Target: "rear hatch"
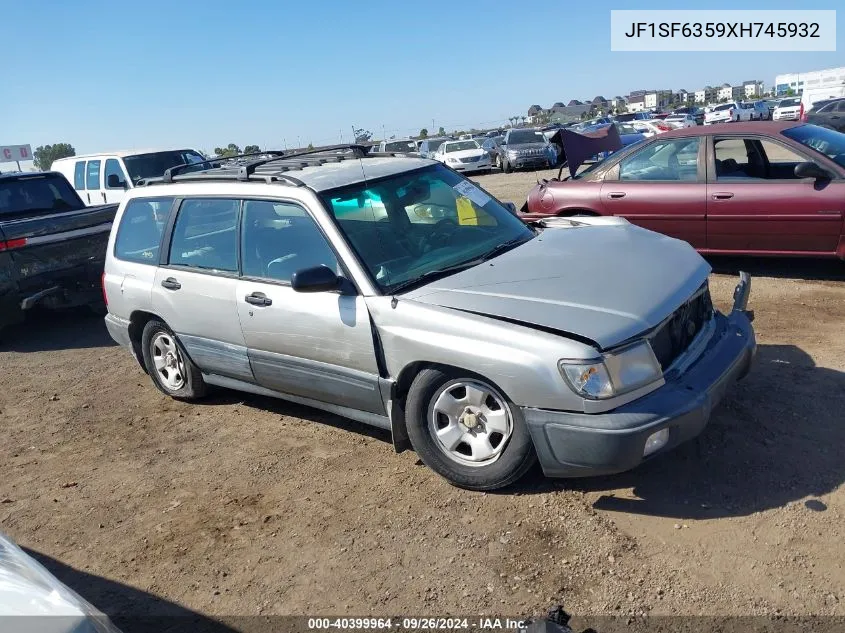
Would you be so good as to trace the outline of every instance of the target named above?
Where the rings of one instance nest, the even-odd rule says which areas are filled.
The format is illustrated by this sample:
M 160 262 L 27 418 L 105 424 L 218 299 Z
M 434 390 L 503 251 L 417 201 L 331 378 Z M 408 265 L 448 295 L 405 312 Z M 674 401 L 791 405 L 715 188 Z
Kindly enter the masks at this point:
M 109 233 L 118 205 L 108 205 L 86 208 L 64 177 L 54 173 L 25 175 L 0 179 L 0 250 L 8 256 L 13 277 L 22 292 L 41 290 L 50 285 L 62 285 L 66 282 L 94 281 L 102 270 Z

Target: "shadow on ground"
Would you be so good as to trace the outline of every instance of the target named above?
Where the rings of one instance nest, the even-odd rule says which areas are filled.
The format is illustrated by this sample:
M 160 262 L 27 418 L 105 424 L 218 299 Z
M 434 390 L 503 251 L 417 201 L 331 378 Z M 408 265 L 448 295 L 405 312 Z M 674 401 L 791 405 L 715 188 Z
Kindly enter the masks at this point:
M 613 476 L 568 481 L 566 487 L 587 492 L 605 492 L 593 505 L 596 509 L 656 516 L 700 519 L 747 515 L 801 501 L 811 510 L 826 511 L 824 502 L 814 498 L 830 493 L 845 482 L 845 462 L 841 454 L 845 439 L 845 426 L 842 422 L 845 409 L 845 373 L 816 366 L 805 352 L 792 345 L 760 345 L 755 366 L 747 378 L 734 386 L 720 406 L 716 408 L 708 426 L 699 438 L 651 460 L 633 471 Z M 616 497 L 613 490 L 631 488 L 636 499 Z
M 707 260 L 715 273 L 733 275 L 738 275 L 740 271 L 746 271 L 753 276 L 810 280 L 845 281 L 845 262 L 831 259 L 795 258 L 763 258 L 719 256 L 707 256 Z
M 9 351 L 27 353 L 112 346 L 116 345 L 107 332 L 102 315 L 98 315 L 86 307 L 74 309 L 53 311 L 35 309 L 27 314 L 23 322 L 4 328 L 0 334 L 0 352 Z
M 40 563 L 63 583 L 69 587 L 111 618 L 114 624 L 124 633 L 158 633 L 184 631 L 203 633 L 234 633 L 239 630 L 145 591 L 127 585 L 76 569 L 36 551 L 25 549 L 27 553 Z

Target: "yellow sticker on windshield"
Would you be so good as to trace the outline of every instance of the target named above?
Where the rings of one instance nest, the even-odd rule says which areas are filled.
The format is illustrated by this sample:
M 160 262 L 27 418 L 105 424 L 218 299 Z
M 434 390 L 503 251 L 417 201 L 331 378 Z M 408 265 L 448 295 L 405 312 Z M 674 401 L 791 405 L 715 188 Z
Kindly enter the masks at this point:
M 496 220 L 479 207 L 475 206 L 469 198 L 460 195 L 456 200 L 457 213 L 459 225 L 470 226 L 496 226 Z

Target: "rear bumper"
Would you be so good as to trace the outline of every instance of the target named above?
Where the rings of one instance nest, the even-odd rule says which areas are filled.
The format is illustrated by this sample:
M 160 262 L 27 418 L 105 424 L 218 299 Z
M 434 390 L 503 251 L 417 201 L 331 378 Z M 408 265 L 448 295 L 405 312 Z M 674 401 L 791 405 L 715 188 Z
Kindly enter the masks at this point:
M 121 318 L 109 313 L 104 318 L 105 323 L 108 333 L 116 343 L 131 350 L 132 346 L 129 331 L 129 321 Z
M 748 314 L 744 309 L 748 293 L 739 293 L 736 307 L 729 316 L 717 315 L 718 329 L 700 358 L 685 373 L 644 397 L 605 414 L 587 414 L 523 408 L 523 412 L 545 475 L 552 477 L 575 477 L 617 473 L 632 469 L 646 459 L 669 450 L 695 437 L 703 431 L 715 406 L 721 401 L 729 387 L 748 373 L 756 352 L 756 341 Z M 666 444 L 644 457 L 647 439 L 659 431 L 667 430 Z

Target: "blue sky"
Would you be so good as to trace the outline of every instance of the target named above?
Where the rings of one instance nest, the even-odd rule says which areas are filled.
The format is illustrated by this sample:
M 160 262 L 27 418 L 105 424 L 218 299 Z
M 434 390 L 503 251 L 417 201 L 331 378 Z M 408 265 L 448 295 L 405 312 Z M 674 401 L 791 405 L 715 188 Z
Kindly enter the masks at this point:
M 205 151 L 232 142 L 272 148 L 296 144 L 350 141 L 352 124 L 380 133 L 403 135 L 442 125 L 447 129 L 500 124 L 510 115 L 524 114 L 529 105 L 625 94 L 637 88 L 695 89 L 710 84 L 760 78 L 770 87 L 776 74 L 845 65 L 844 9 L 837 15 L 837 53 L 614 53 L 610 51 L 610 9 L 682 8 L 678 2 L 643 1 L 636 3 L 462 1 L 296 0 L 123 2 L 76 0 L 64 3 L 5 2 L 1 15 L 5 37 L 0 104 L 0 144 L 70 142 L 80 153 L 144 147 L 191 146 Z M 792 9 L 795 3 L 776 0 L 743 3 L 709 0 L 703 8 Z M 841 9 L 840 1 L 810 1 L 804 9 Z

